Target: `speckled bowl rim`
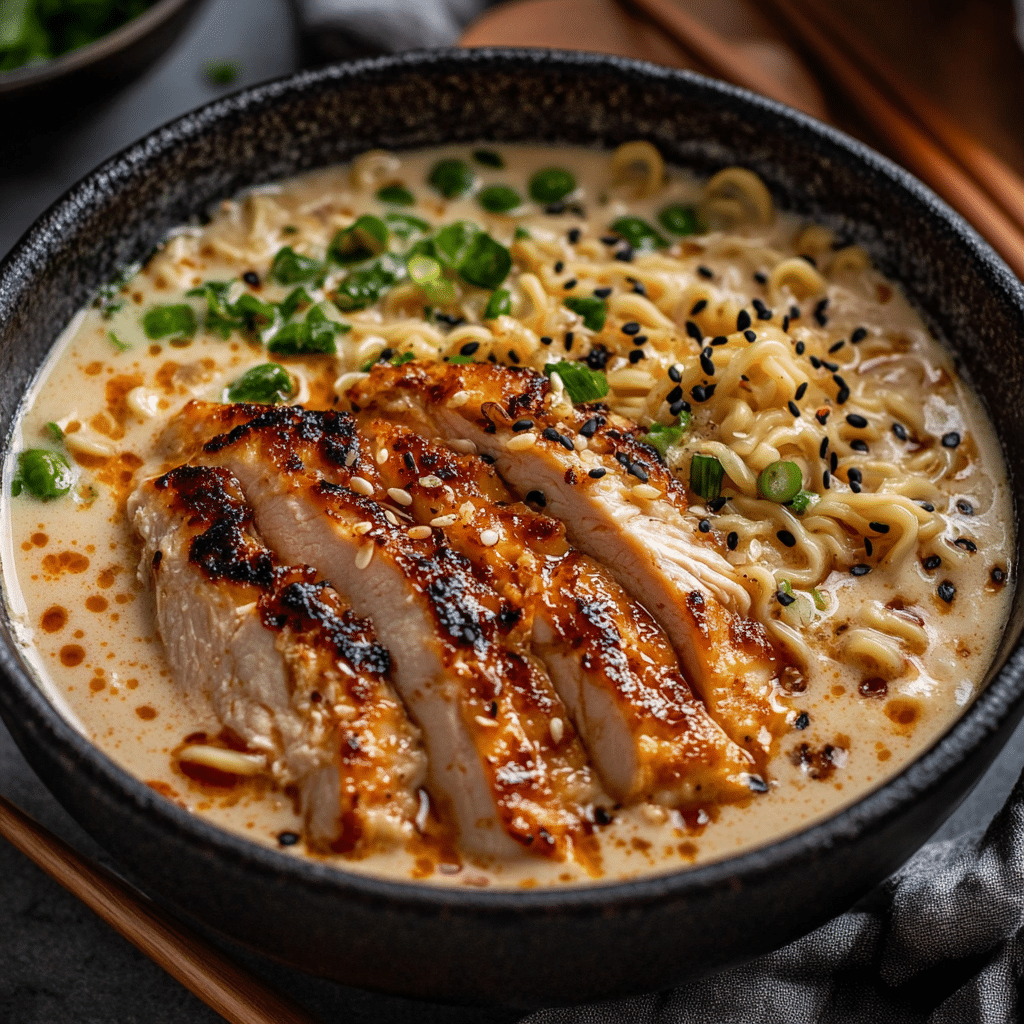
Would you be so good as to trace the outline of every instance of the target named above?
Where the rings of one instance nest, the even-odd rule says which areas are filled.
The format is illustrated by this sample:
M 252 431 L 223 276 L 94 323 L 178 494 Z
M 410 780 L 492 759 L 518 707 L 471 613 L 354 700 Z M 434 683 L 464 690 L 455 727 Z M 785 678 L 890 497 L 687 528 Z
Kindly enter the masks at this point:
M 222 829 L 166 800 L 118 765 L 63 718 L 6 644 L 0 646 L 0 668 L 28 707 L 33 719 L 22 723 L 39 737 L 46 735 L 91 783 L 116 795 L 118 801 L 200 847 L 265 878 L 294 880 L 310 891 L 340 892 L 368 906 L 401 904 L 408 911 L 430 916 L 453 912 L 466 916 L 603 916 L 611 905 L 627 913 L 654 904 L 769 876 L 786 863 L 816 857 L 880 828 L 939 786 L 980 746 L 1013 723 L 1024 697 L 1024 653 L 1017 624 L 1010 655 L 986 675 L 986 686 L 968 710 L 919 758 L 870 793 L 826 820 L 762 847 L 709 864 L 631 879 L 531 890 L 483 889 L 399 881 L 344 870 L 342 866 L 282 853 Z M 744 111 L 760 111 L 791 122 L 874 171 L 895 189 L 906 191 L 944 222 L 990 287 L 1006 294 L 1024 317 L 1024 288 L 982 238 L 959 216 L 913 176 L 873 150 L 832 128 L 772 100 L 702 76 L 625 58 L 570 51 L 484 48 L 472 50 L 435 50 L 353 61 L 299 73 L 233 93 L 173 120 L 110 158 L 68 191 L 40 217 L 0 265 L 0 316 L 11 307 L 21 289 L 29 287 L 39 253 L 77 220 L 102 181 L 104 189 L 185 139 L 200 136 L 219 121 L 259 110 L 278 99 L 365 74 L 443 66 L 451 72 L 493 61 L 567 71 L 599 68 L 623 71 L 635 82 L 670 80 L 725 99 Z

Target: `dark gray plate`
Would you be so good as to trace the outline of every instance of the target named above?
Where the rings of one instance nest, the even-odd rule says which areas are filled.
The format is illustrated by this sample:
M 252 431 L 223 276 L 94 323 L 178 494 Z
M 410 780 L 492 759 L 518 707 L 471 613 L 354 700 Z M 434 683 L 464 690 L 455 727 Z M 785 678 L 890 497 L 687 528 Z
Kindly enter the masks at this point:
M 849 138 L 775 104 L 697 76 L 614 58 L 542 51 L 485 50 L 420 54 L 347 64 L 248 90 L 173 122 L 100 167 L 42 216 L 0 268 L 0 420 L 7 437 L 22 394 L 69 317 L 120 267 L 142 256 L 171 228 L 245 186 L 349 158 L 371 147 L 405 148 L 447 142 L 531 140 L 611 147 L 639 136 L 653 141 L 670 161 L 706 172 L 738 162 L 761 174 L 780 205 L 823 220 L 869 249 L 883 270 L 900 280 L 933 329 L 951 346 L 988 407 L 1004 446 L 1017 503 L 1024 478 L 1024 417 L 1022 411 L 1024 289 L 969 227 L 913 178 Z M 954 808 L 1024 712 L 1024 656 L 1016 647 L 1024 617 L 1018 590 L 988 688 L 943 739 L 899 777 L 826 823 L 763 849 L 718 864 L 634 882 L 558 891 L 508 892 L 446 890 L 360 877 L 252 845 L 180 810 L 119 769 L 66 724 L 38 690 L 4 618 L 0 712 L 30 763 L 75 817 L 121 860 L 125 871 L 182 913 L 286 962 L 352 984 L 441 1000 L 529 1005 L 576 1002 L 659 988 L 780 946 L 842 910 L 904 860 Z

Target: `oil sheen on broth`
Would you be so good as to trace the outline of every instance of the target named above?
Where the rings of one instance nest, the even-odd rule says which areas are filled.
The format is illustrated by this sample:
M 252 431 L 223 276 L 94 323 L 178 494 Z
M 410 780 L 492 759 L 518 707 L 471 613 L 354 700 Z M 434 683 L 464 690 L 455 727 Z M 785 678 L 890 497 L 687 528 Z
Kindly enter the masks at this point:
M 706 181 L 664 165 L 652 146 L 636 142 L 614 153 L 512 146 L 366 154 L 349 166 L 318 171 L 220 203 L 208 223 L 175 231 L 146 265 L 75 316 L 30 393 L 12 447 L 61 452 L 74 470 L 70 491 L 49 501 L 11 492 L 20 468 L 12 455 L 4 475 L 6 594 L 30 657 L 49 696 L 102 750 L 169 799 L 255 841 L 301 855 L 334 857 L 348 869 L 447 884 L 530 886 L 618 879 L 726 857 L 808 826 L 878 786 L 936 740 L 977 694 L 1006 616 L 1012 519 L 1000 449 L 981 407 L 898 289 L 831 230 L 774 210 L 768 192 L 751 173 L 733 167 Z M 423 794 L 410 837 L 382 851 L 358 857 L 307 849 L 295 792 L 274 785 L 249 751 L 252 770 L 219 771 L 217 757 L 181 758 L 184 747 L 231 747 L 210 704 L 181 698 L 157 629 L 153 596 L 125 505 L 139 483 L 178 464 L 161 435 L 188 400 L 221 403 L 246 371 L 269 362 L 284 367 L 287 400 L 314 410 L 345 410 L 384 379 L 433 363 L 436 373 L 465 373 L 468 363 L 543 369 L 567 360 L 587 370 L 586 382 L 607 380 L 607 415 L 633 421 L 684 498 L 671 509 L 645 471 L 629 476 L 627 500 L 652 517 L 669 516 L 721 575 L 721 599 L 760 625 L 780 665 L 767 700 L 772 720 L 739 740 L 760 754 L 745 797 L 676 810 L 666 799 L 606 800 L 586 810 L 596 855 L 491 857 L 469 854 L 437 825 L 437 804 Z M 550 378 L 569 423 L 573 370 Z M 468 221 L 486 234 L 463 228 L 438 237 L 441 226 Z M 598 458 L 576 437 L 571 458 Z M 400 501 L 392 515 L 416 534 Z M 556 744 L 571 725 L 558 718 Z M 535 490 L 524 497 L 541 514 Z

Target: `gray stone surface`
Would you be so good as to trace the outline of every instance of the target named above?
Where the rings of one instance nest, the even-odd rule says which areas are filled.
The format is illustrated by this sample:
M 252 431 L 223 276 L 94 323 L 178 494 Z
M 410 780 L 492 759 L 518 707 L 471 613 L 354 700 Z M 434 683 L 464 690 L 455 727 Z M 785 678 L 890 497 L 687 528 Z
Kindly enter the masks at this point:
M 0 842 L 0 1023 L 15 1024 L 211 1024 L 220 1019 L 12 848 Z M 232 60 L 240 64 L 239 86 L 283 74 L 297 67 L 297 51 L 286 0 L 212 0 L 185 36 L 158 66 L 103 108 L 74 119 L 70 127 L 43 125 L 33 137 L 6 138 L 7 154 L 0 158 L 0 253 L 6 252 L 37 215 L 72 183 L 101 160 L 157 125 L 224 92 L 208 83 L 202 71 L 210 61 Z M 425 1024 L 509 1024 L 521 1015 L 498 1007 L 487 1011 L 434 1006 L 385 997 L 316 980 L 234 949 L 235 957 L 325 1022 L 342 1021 L 352 1024 L 416 1021 Z M 81 851 L 102 861 L 104 856 L 36 779 L 0 725 L 0 792 Z M 938 835 L 953 836 L 985 824 L 1005 798 L 1024 764 L 1024 727 Z

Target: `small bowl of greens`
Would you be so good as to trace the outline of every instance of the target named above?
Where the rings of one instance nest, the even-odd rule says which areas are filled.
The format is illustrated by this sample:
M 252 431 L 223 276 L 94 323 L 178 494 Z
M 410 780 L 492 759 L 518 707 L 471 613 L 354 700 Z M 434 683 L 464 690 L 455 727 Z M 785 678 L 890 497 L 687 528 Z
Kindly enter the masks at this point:
M 59 99 L 75 107 L 110 91 L 137 75 L 173 43 L 203 0 L 0 0 L 0 103 L 24 100 L 40 104 Z

